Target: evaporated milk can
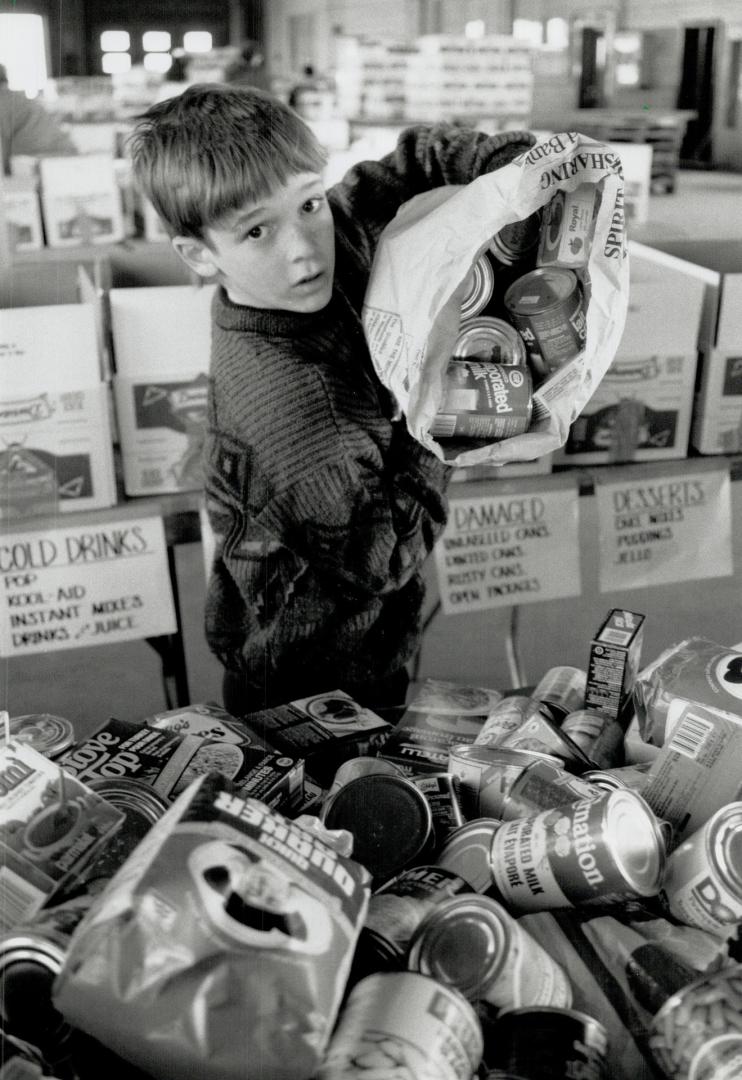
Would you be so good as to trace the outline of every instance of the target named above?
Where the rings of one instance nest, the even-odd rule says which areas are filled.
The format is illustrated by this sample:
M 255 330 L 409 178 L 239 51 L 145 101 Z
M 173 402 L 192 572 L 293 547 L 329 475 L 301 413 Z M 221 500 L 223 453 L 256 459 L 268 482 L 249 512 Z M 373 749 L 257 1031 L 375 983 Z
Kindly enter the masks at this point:
M 472 894 L 443 900 L 423 919 L 411 940 L 408 953 L 408 967 L 456 988 L 471 1001 L 485 1000 L 499 1009 L 533 1005 L 569 1006 L 572 1001 L 572 988 L 563 969 L 498 901 L 484 895 Z
M 480 1063 L 483 1049 L 483 1039 L 481 1026 L 472 1005 L 457 991 L 419 973 L 405 971 L 369 975 L 354 986 L 341 1013 L 323 1063 L 316 1074 L 316 1080 L 366 1080 L 371 1072 L 379 1076 L 398 1076 L 408 1080 L 470 1080 Z
M 499 896 L 511 911 L 521 913 L 654 896 L 659 893 L 665 862 L 665 843 L 656 818 L 646 802 L 632 791 L 602 791 L 596 798 L 569 803 L 527 818 L 503 822 L 493 837 L 491 854 L 493 878 Z
M 435 438 L 450 438 L 454 437 L 504 439 L 526 432 L 530 426 L 532 414 L 532 381 L 529 369 L 523 365 L 506 365 L 477 360 L 455 359 L 449 363 L 444 379 L 444 391 L 441 404 L 429 430 Z
M 482 254 L 473 266 L 466 278 L 466 290 L 461 303 L 461 316 L 462 320 L 470 319 L 478 315 L 487 305 L 491 299 L 494 287 L 494 274 L 492 266 L 486 255 Z

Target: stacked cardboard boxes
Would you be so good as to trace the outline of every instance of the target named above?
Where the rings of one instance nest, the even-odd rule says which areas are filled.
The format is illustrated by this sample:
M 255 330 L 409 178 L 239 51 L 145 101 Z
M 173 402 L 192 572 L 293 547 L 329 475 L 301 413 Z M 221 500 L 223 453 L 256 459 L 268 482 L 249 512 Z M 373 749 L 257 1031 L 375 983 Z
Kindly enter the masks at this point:
M 581 413 L 572 424 L 568 441 L 555 457 L 555 464 L 591 465 L 632 461 L 654 461 L 686 457 L 688 449 L 697 361 L 697 345 L 705 288 L 692 266 L 676 259 L 674 266 L 661 265 L 654 259 L 652 249 L 630 242 L 630 299 L 624 334 L 612 364 Z
M 173 285 L 145 287 L 112 288 L 109 294 L 115 369 L 114 390 L 121 446 L 125 492 L 129 495 L 148 495 L 199 489 L 202 483 L 201 452 L 206 414 L 207 376 L 210 346 L 210 305 L 214 290 L 212 286 Z
M 362 38 L 347 37 L 337 39 L 335 80 L 337 109 L 342 117 L 387 120 L 399 119 L 405 115 L 405 81 L 409 58 L 415 51 L 415 46 L 398 42 L 370 40 Z

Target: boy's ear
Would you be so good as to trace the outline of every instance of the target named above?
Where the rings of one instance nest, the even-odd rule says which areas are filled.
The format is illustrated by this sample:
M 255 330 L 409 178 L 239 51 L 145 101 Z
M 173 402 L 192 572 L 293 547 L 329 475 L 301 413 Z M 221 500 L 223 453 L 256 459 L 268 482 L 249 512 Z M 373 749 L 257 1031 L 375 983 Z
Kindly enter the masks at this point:
M 173 248 L 182 260 L 198 275 L 205 278 L 213 277 L 218 273 L 218 269 L 213 260 L 213 254 L 209 248 L 203 241 L 183 236 L 174 236 L 171 241 Z

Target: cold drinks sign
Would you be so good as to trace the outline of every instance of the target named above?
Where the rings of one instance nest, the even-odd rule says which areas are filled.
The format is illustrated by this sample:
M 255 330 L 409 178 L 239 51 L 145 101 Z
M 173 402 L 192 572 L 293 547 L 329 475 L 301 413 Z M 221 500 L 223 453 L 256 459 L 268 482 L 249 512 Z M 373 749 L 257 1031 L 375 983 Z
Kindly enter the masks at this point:
M 162 518 L 92 515 L 92 524 L 5 533 L 0 539 L 0 655 L 7 657 L 157 636 L 177 631 L 168 567 Z
M 546 489 L 542 480 L 537 478 L 515 482 L 494 481 L 491 485 L 462 484 L 450 491 L 448 523 L 435 549 L 435 557 L 443 613 L 447 615 L 581 595 L 578 533 L 579 497 L 575 479 L 551 476 Z

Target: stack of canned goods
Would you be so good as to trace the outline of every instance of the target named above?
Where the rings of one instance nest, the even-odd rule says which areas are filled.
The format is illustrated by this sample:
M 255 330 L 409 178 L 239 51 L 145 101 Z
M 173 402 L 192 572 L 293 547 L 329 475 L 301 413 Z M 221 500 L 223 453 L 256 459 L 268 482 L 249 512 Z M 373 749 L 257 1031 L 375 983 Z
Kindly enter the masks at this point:
M 464 284 L 460 327 L 446 375 L 443 400 L 430 431 L 437 438 L 471 438 L 502 439 L 527 431 L 531 425 L 533 389 L 585 349 L 587 296 L 584 281 L 600 197 L 598 185 L 581 184 L 575 191 L 559 191 L 543 210 L 507 225 L 496 234 L 474 264 Z

